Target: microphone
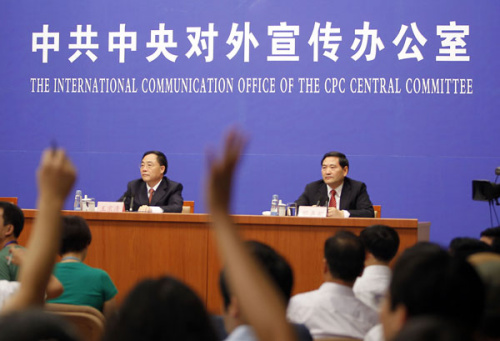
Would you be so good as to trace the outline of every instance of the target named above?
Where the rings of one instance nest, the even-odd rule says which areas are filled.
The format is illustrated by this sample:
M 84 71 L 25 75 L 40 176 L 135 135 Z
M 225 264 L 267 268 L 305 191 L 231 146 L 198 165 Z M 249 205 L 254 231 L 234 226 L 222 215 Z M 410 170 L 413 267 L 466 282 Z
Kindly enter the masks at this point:
M 500 176 L 500 167 L 497 167 L 495 170 L 495 174 L 498 176 Z
M 129 209 L 129 212 L 132 212 L 133 210 L 134 196 L 132 193 L 131 197 Z

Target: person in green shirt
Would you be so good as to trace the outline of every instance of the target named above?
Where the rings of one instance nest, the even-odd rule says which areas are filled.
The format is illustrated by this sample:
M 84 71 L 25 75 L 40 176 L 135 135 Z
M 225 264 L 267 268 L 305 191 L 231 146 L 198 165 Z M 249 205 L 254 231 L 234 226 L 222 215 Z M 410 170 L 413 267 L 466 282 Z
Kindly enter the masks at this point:
M 46 301 L 49 303 L 56 303 L 91 306 L 108 315 L 115 307 L 115 297 L 118 291 L 110 277 L 104 270 L 91 267 L 83 263 L 86 257 L 92 237 L 89 227 L 84 218 L 77 216 L 63 216 L 63 234 L 60 252 L 61 260 L 55 267 L 54 274 L 58 280 L 62 283 L 64 290 L 63 294 L 57 298 Z

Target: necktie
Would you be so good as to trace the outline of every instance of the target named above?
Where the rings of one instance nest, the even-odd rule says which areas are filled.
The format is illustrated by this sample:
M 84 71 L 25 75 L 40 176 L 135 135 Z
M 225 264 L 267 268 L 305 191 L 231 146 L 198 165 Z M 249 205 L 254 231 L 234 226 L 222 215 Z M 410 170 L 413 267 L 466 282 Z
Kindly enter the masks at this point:
M 152 188 L 150 188 L 149 193 L 149 204 L 151 204 L 152 198 L 154 193 L 154 189 Z
M 335 196 L 336 192 L 335 190 L 331 190 L 330 192 L 331 198 L 329 203 L 329 207 L 336 207 L 336 201 Z

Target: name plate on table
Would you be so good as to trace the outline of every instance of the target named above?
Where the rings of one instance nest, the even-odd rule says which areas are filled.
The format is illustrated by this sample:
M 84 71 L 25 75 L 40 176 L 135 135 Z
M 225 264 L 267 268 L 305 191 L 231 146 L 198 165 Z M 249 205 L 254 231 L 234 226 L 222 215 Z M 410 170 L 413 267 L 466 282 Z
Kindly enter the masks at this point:
M 316 217 L 314 218 L 321 217 L 326 217 L 328 208 L 327 207 L 319 206 L 300 206 L 299 208 L 298 217 Z
M 98 203 L 96 211 L 103 212 L 125 212 L 125 206 L 123 202 L 106 202 L 100 201 Z

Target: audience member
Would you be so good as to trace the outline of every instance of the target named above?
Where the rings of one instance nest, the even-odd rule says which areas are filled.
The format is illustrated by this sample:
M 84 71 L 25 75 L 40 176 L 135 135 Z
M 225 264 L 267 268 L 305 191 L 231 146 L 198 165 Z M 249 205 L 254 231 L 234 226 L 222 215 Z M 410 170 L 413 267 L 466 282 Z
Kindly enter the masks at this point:
M 75 169 L 62 150 L 47 150 L 43 153 L 37 174 L 38 192 L 38 198 L 37 203 L 38 211 L 30 237 L 26 254 L 26 258 L 19 272 L 19 288 L 5 303 L 2 310 L 3 314 L 43 305 L 47 286 L 54 265 L 61 234 L 61 224 L 60 211 L 68 194 L 71 189 L 76 177 Z
M 355 296 L 367 305 L 377 311 L 380 307 L 380 303 L 386 292 L 390 282 L 391 276 L 390 262 L 395 256 L 398 250 L 400 241 L 398 234 L 393 228 L 383 225 L 374 225 L 366 228 L 359 234 L 366 251 L 365 267 L 362 275 L 356 279 L 353 289 Z
M 77 216 L 63 216 L 63 232 L 61 245 L 59 255 L 62 257 L 60 262 L 56 264 L 54 274 L 64 286 L 64 293 L 57 298 L 50 300 L 49 303 L 59 303 L 77 305 L 84 305 L 91 306 L 107 314 L 114 309 L 115 303 L 114 298 L 118 292 L 116 287 L 107 273 L 103 270 L 91 267 L 83 263 L 87 255 L 92 238 L 91 232 L 87 223 L 84 218 Z
M 493 241 L 499 239 L 500 239 L 500 226 L 496 226 L 498 227 L 494 227 L 488 228 L 484 230 L 480 233 L 480 240 L 488 244 L 488 245 L 492 245 Z
M 462 259 L 466 259 L 471 255 L 476 253 L 485 252 L 491 252 L 491 246 L 484 242 L 480 240 L 474 238 L 466 237 L 456 237 L 450 242 L 449 249 L 450 253 L 454 256 Z
M 15 281 L 17 280 L 18 272 L 18 266 L 11 262 L 9 251 L 11 247 L 22 248 L 18 244 L 17 240 L 22 232 L 24 225 L 24 215 L 21 209 L 17 205 L 7 202 L 0 201 L 0 244 L 2 248 L 0 251 L 0 280 Z
M 481 232 L 480 239 L 482 241 L 486 243 L 492 247 L 491 251 L 495 252 L 500 254 L 500 226 L 489 228 Z
M 489 341 L 500 341 L 500 275 L 500 255 L 493 253 L 478 253 L 469 257 L 468 260 L 476 269 L 484 282 L 486 290 L 486 294 L 485 307 L 480 329 L 480 340 Z
M 306 324 L 314 338 L 329 337 L 343 337 L 362 338 L 378 321 L 377 313 L 371 308 L 355 297 L 352 288 L 356 278 L 362 274 L 365 257 L 365 250 L 359 237 L 350 232 L 341 231 L 326 240 L 324 248 L 324 265 L 323 272 L 325 281 L 318 290 L 300 294 L 291 298 L 288 308 L 288 316 L 291 322 Z
M 402 329 L 408 319 L 418 316 L 431 315 L 448 319 L 461 329 L 463 334 L 469 336 L 478 328 L 484 303 L 484 288 L 479 276 L 469 263 L 462 259 L 453 257 L 438 245 L 427 242 L 420 242 L 404 251 L 396 262 L 388 293 L 381 306 L 381 320 L 383 328 L 383 334 L 376 335 L 377 327 L 369 332 L 364 340 L 381 340 L 392 341 L 397 333 Z
M 168 276 L 157 279 L 150 279 L 142 281 L 130 292 L 116 315 L 110 317 L 103 340 L 108 341 L 155 341 L 172 340 L 195 341 L 214 341 L 218 340 L 209 316 L 199 298 L 191 289 L 181 282 Z
M 221 258 L 225 261 L 225 274 L 230 287 L 240 304 L 243 316 L 254 329 L 259 341 L 290 341 L 297 340 L 296 332 L 286 319 L 286 303 L 275 284 L 250 253 L 239 236 L 236 227 L 229 214 L 230 208 L 233 174 L 247 140 L 233 129 L 226 138 L 223 155 L 218 159 L 213 153 L 209 153 L 209 171 L 206 194 L 208 207 L 211 214 L 213 230 Z
M 248 241 L 245 243 L 251 253 L 271 278 L 279 290 L 285 301 L 288 302 L 290 298 L 293 285 L 293 273 L 291 268 L 287 261 L 271 247 L 257 241 Z M 247 340 L 245 341 L 257 340 L 252 327 L 248 325 L 245 317 L 242 313 L 239 301 L 230 289 L 226 280 L 225 272 L 221 271 L 219 283 L 224 305 L 224 322 L 226 329 L 230 334 L 225 341 Z M 312 340 L 312 337 L 306 327 L 302 325 L 296 325 L 296 331 L 301 341 Z

